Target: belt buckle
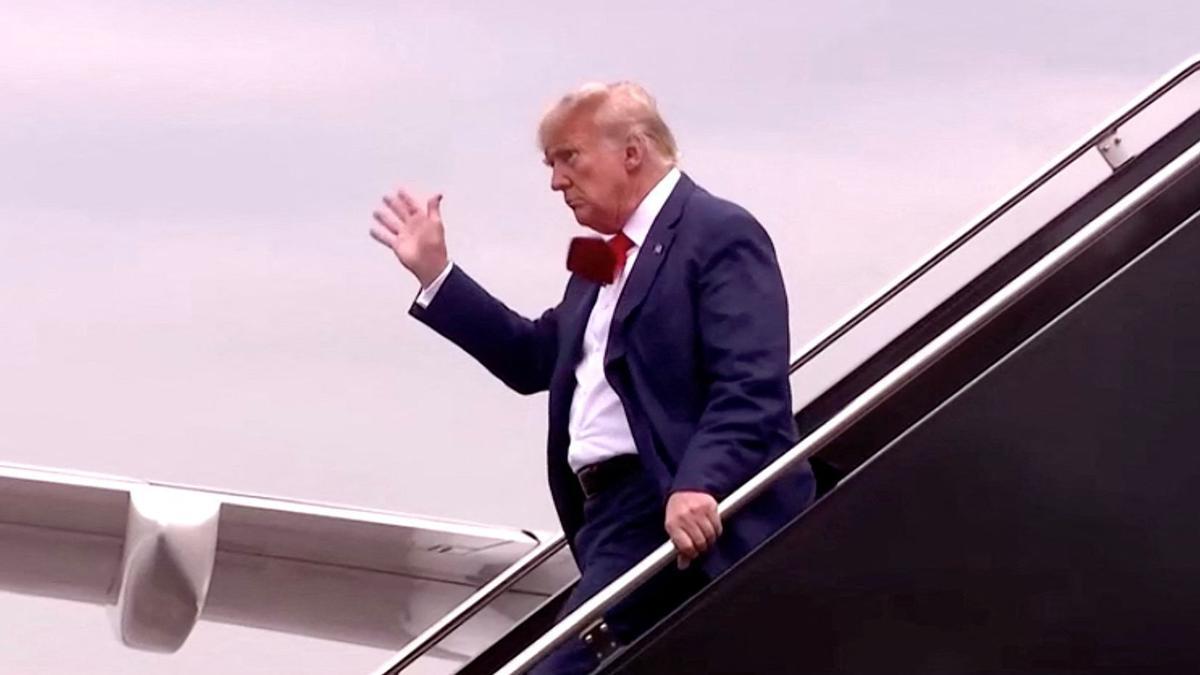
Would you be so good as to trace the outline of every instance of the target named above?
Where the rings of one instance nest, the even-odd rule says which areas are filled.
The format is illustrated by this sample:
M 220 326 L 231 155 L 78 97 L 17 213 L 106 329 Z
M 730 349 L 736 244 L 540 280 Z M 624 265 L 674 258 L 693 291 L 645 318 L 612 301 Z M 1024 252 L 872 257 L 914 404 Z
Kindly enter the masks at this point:
M 588 485 L 589 477 L 598 471 L 599 462 L 584 467 L 576 473 L 576 479 L 585 497 L 589 498 L 598 493 L 590 491 Z

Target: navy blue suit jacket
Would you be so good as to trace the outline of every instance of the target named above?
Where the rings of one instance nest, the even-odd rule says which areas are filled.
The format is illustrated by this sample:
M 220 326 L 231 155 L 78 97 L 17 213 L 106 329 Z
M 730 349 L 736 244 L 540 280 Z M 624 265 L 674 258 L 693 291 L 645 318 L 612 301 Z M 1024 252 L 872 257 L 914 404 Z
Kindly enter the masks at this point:
M 788 380 L 789 351 L 787 298 L 773 247 L 767 233 L 748 212 L 701 189 L 685 175 L 681 178 L 655 220 L 635 260 L 614 313 L 605 359 L 605 372 L 628 417 L 640 458 L 657 482 L 664 503 L 674 490 L 702 490 L 721 500 L 797 441 Z M 414 304 L 411 314 L 468 352 L 511 388 L 523 394 L 549 391 L 548 458 L 549 483 L 560 521 L 570 541 L 581 526 L 583 495 L 567 461 L 569 415 L 584 328 L 598 292 L 596 283 L 572 275 L 560 303 L 532 321 L 517 314 L 487 293 L 456 265 L 427 309 Z M 728 521 L 715 549 L 701 561 L 707 573 L 716 575 L 805 508 L 813 499 L 814 481 L 805 464 Z

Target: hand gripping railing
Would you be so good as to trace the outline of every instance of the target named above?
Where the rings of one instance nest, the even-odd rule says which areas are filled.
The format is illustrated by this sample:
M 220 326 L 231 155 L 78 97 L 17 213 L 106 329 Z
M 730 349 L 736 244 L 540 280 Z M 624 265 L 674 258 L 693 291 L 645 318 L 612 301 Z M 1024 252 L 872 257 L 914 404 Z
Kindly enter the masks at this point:
M 793 358 L 788 373 L 794 373 L 1054 177 L 1172 89 L 1200 70 L 1200 53 L 1177 67 L 1002 199 L 844 317 L 801 348 Z M 987 320 L 978 313 L 1023 280 L 1030 286 L 1038 280 L 1026 277 L 1090 229 L 1090 225 L 1060 246 L 1055 252 L 1027 271 L 892 372 L 721 503 L 718 511 L 724 520 L 773 481 L 775 477 L 819 450 L 827 441 L 863 415 L 928 365 L 921 360 L 949 349 L 966 335 L 964 324 L 976 319 L 980 325 Z M 372 675 L 395 675 L 428 651 L 502 593 L 563 548 L 566 542 L 562 535 L 545 542 L 498 576 L 411 642 Z M 669 541 L 572 613 L 498 672 L 507 675 L 523 672 L 581 629 L 671 561 L 675 551 Z M 1126 203 L 1153 182 L 1153 178 L 1094 221 L 1093 226 L 1111 214 L 1133 211 L 1152 195 L 1147 192 L 1135 206 Z M 1181 157 L 1157 175 L 1163 175 L 1185 157 Z M 1018 296 L 1014 295 L 994 310 L 1001 309 Z M 943 348 L 930 352 L 938 344 Z
M 873 385 L 790 450 L 769 465 L 718 505 L 718 514 L 725 521 L 781 476 L 811 456 L 855 423 L 1035 286 L 1145 205 L 1184 174 L 1200 166 L 1200 143 L 1189 149 L 1097 217 Z M 677 555 L 674 546 L 667 541 L 639 563 L 572 612 L 498 671 L 496 675 L 518 675 L 525 672 L 565 641 L 587 632 L 601 621 L 603 613 L 672 562 Z M 1152 100 L 1200 68 L 1200 57 L 1169 78 L 1170 86 L 1159 85 L 1146 95 Z M 1147 105 L 1139 101 L 1130 108 L 1140 110 Z M 1133 115 L 1121 114 L 1114 119 L 1125 120 Z M 1075 158 L 1083 153 L 1071 151 Z
M 1094 146 L 1100 149 L 1103 141 L 1116 133 L 1117 129 L 1200 69 L 1200 53 L 1169 73 L 1071 147 L 1049 163 L 1019 187 L 1004 197 L 985 213 L 966 225 L 885 287 L 868 298 L 839 321 L 818 335 L 800 349 L 793 358 L 789 372 L 794 373 L 932 269 L 1078 159 Z

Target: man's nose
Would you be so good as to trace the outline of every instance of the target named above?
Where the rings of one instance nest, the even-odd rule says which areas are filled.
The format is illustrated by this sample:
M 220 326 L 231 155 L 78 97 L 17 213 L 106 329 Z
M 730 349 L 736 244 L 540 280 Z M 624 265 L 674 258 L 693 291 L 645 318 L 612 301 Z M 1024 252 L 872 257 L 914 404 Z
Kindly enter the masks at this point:
M 569 187 L 570 182 L 563 172 L 558 169 L 554 169 L 552 172 L 550 186 L 553 191 L 562 191 Z

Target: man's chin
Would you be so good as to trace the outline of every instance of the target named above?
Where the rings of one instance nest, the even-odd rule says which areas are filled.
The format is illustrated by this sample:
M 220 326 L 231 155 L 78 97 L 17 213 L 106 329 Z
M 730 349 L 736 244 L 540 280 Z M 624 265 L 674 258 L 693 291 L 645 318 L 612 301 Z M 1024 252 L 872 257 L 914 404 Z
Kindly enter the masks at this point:
M 580 225 L 598 234 L 606 236 L 613 235 L 620 231 L 620 229 L 609 226 L 596 226 L 581 222 Z
M 573 212 L 574 217 L 578 225 L 582 226 L 582 227 L 598 231 L 594 220 L 590 218 L 580 209 L 575 209 Z
M 621 230 L 619 226 L 614 226 L 610 221 L 595 215 L 594 210 L 585 206 L 575 206 L 571 208 L 575 221 L 581 226 L 603 235 L 611 235 Z
M 598 222 L 581 215 L 576 211 L 576 221 L 579 225 L 602 235 L 611 235 L 620 231 L 620 227 L 614 227 L 611 223 L 605 222 Z

